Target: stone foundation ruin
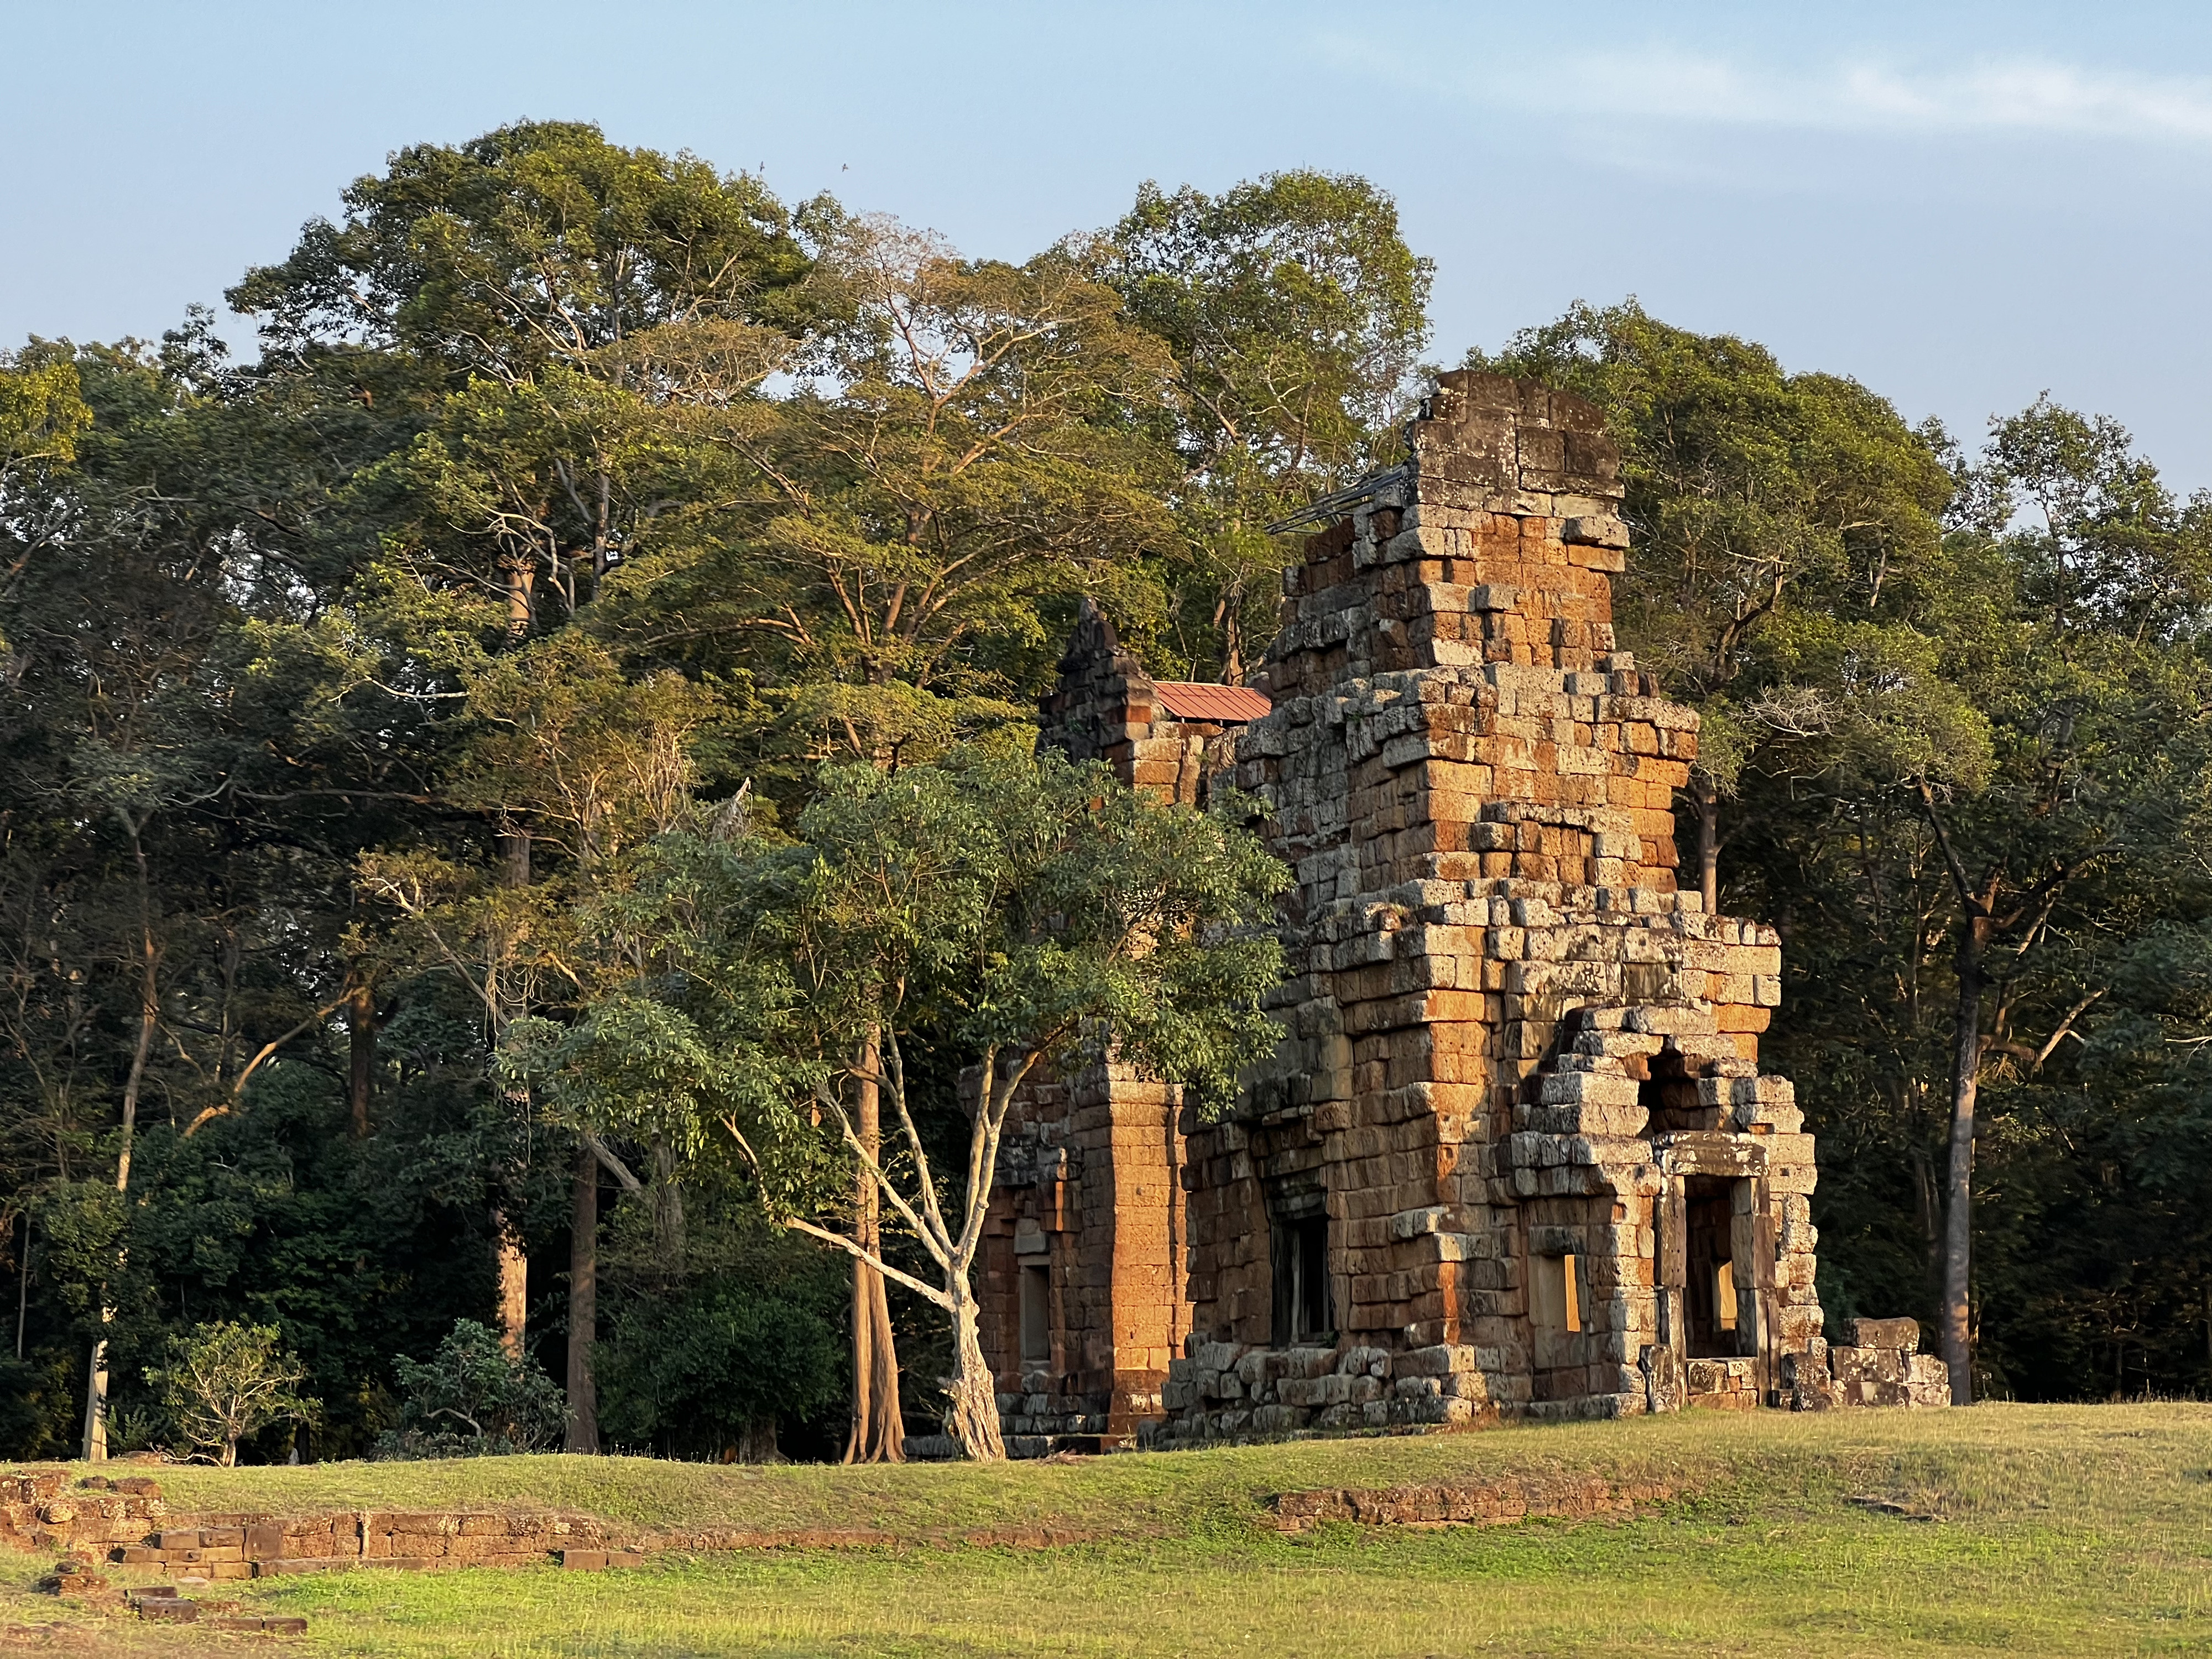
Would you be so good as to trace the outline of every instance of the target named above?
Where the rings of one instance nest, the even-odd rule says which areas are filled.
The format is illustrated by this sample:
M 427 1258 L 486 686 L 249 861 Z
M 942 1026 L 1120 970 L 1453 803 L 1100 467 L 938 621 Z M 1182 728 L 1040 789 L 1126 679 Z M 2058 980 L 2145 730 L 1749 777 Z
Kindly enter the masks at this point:
M 1698 894 L 1678 890 L 1672 800 L 1696 754 L 1697 720 L 1613 644 L 1609 576 L 1625 568 L 1618 453 L 1591 405 L 1538 386 L 1465 371 L 1447 374 L 1409 431 L 1411 461 L 1316 507 L 1334 518 L 1285 577 L 1286 622 L 1252 689 L 1155 683 L 1087 605 L 1045 710 L 1045 740 L 1188 805 L 1226 781 L 1261 804 L 1268 841 L 1297 875 L 1280 911 L 1291 976 L 1272 1002 L 1285 1038 L 1224 1121 L 1201 1124 L 1175 1087 L 1103 1067 L 1032 1089 L 1008 1130 L 984 1263 L 985 1330 L 1013 1449 L 1230 1437 L 1728 1407 L 1947 1402 L 1943 1372 L 1905 1322 L 1864 1322 L 1854 1346 L 1829 1350 L 1815 1284 L 1814 1152 L 1787 1080 L 1759 1073 L 1758 1039 L 1780 999 L 1780 941 L 1765 924 L 1706 914 Z

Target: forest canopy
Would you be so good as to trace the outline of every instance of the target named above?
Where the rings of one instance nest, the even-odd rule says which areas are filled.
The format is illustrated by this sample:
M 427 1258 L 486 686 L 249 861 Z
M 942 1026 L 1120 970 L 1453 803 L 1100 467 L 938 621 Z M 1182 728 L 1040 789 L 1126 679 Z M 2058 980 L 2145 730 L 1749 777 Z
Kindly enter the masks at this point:
M 1035 710 L 1086 600 L 1161 677 L 1239 682 L 1265 657 L 1291 543 L 1267 526 L 1402 455 L 1402 425 L 1428 385 L 1430 264 L 1407 246 L 1389 196 L 1363 178 L 1285 171 L 1213 195 L 1142 184 L 1122 218 L 1015 260 L 968 258 L 929 232 L 560 122 L 401 150 L 227 294 L 236 325 L 196 308 L 158 342 L 29 339 L 0 366 L 0 1231 L 18 1328 L 0 1358 L 0 1455 L 182 1445 L 175 1355 L 207 1351 L 296 1407 L 225 1417 L 224 1457 L 601 1441 L 690 1455 L 894 1455 L 907 1419 L 958 1418 L 934 1379 L 963 1365 L 960 1218 L 974 1194 L 963 1066 L 1000 1077 L 1103 1040 L 1224 1079 L 1266 1039 L 1256 1008 L 1281 965 L 1265 948 L 1158 957 L 1133 978 L 1119 939 L 1048 937 L 1051 903 L 1151 879 L 1163 908 L 1120 919 L 1145 937 L 1247 937 L 1279 878 L 1239 819 L 1180 820 L 1035 754 Z M 1962 1305 L 1981 1389 L 2044 1399 L 2212 1387 L 2212 803 L 2204 627 L 2212 598 L 2212 498 L 2177 496 L 2117 421 L 2040 401 L 1971 435 L 1911 423 L 1874 388 L 1648 316 L 1632 300 L 1532 325 L 1468 362 L 1573 390 L 1600 405 L 1621 445 L 1633 550 L 1615 595 L 1622 641 L 1704 717 L 1701 762 L 1676 804 L 1688 882 L 1783 931 L 1787 992 L 1766 1047 L 1821 1139 L 1822 1297 L 1831 1319 Z M 1954 1191 L 1960 1089 L 1968 1090 L 1972 1212 Z

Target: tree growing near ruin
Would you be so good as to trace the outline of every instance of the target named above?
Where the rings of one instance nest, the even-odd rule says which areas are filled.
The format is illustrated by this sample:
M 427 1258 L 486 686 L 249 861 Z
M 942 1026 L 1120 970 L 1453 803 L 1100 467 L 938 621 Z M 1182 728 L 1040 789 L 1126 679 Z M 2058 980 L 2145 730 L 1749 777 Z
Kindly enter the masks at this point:
M 546 1449 L 562 1433 L 564 1413 L 562 1390 L 528 1357 L 514 1354 L 495 1333 L 474 1321 L 459 1320 L 426 1362 L 399 1357 L 393 1366 L 402 1394 L 399 1425 L 379 1438 L 377 1455 L 395 1458 L 503 1455 Z
M 787 398 L 713 415 L 715 443 L 755 479 L 729 534 L 662 550 L 649 603 L 617 592 L 612 611 L 625 649 L 754 687 L 753 773 L 774 795 L 803 798 L 815 764 L 832 757 L 894 769 L 932 758 L 965 737 L 1021 719 L 1018 692 L 1057 647 L 1053 625 L 1084 592 L 1151 596 L 1146 549 L 1173 539 L 1160 496 L 1174 465 L 1147 432 L 1149 417 L 1172 398 L 1172 366 L 1157 338 L 1128 323 L 1092 249 L 1061 246 L 1023 264 L 963 260 L 938 241 L 884 219 L 847 218 L 817 210 L 823 322 L 791 362 L 800 380 Z M 854 1418 L 846 1455 L 864 1462 L 902 1456 L 897 1364 L 886 1287 L 869 1261 L 878 1252 L 875 1186 L 856 1176 L 854 1223 L 864 1251 L 854 1260 Z M 876 1035 L 862 1029 L 847 1067 L 857 1134 L 871 1157 L 881 1143 Z M 1131 608 L 1157 613 L 1157 598 L 1137 597 Z
M 419 935 L 430 908 L 466 899 L 482 926 L 445 944 L 475 954 L 466 976 L 484 1001 L 495 1048 L 510 1024 L 530 1014 L 538 978 L 524 941 L 564 896 L 539 888 L 574 878 L 592 856 L 564 853 L 576 825 L 535 821 L 529 792 L 501 797 L 477 753 L 486 701 L 514 690 L 513 657 L 585 623 L 618 574 L 649 587 L 653 556 L 713 529 L 753 476 L 731 448 L 728 428 L 752 422 L 759 381 L 786 361 L 812 307 L 810 258 L 790 214 L 757 180 L 684 156 L 617 146 L 586 124 L 521 122 L 457 146 L 413 145 L 346 190 L 342 222 L 311 221 L 284 262 L 249 271 L 228 298 L 261 325 L 264 375 L 301 391 L 311 418 L 328 421 L 340 400 L 387 408 L 385 450 L 333 486 L 324 508 L 362 544 L 335 617 L 268 629 L 332 641 L 354 702 L 446 714 L 464 702 L 475 720 L 433 721 L 433 746 L 449 746 L 425 796 L 448 819 L 439 842 L 471 816 L 483 856 L 444 867 L 415 846 L 378 849 L 362 866 L 365 888 L 398 908 Z M 501 1323 L 511 1348 L 523 1341 L 520 1166 L 509 1158 L 490 1182 Z M 538 672 L 611 662 L 585 650 L 572 662 L 538 656 Z M 580 1163 L 573 1197 L 581 1216 L 595 1174 Z M 515 1135 L 526 1142 L 522 1099 L 510 1088 Z M 355 1020 L 372 1036 L 374 1019 L 356 997 Z M 590 787 L 569 774 L 549 791 Z
M 1276 625 L 1279 570 L 1297 555 L 1266 527 L 1370 469 L 1396 460 L 1428 326 L 1425 308 L 1434 268 L 1406 245 L 1394 201 L 1364 178 L 1300 169 L 1264 175 L 1212 198 L 1188 186 L 1170 193 L 1146 183 L 1129 212 L 1105 234 L 1111 281 L 1132 322 L 1159 337 L 1173 355 L 1177 396 L 1151 419 L 1182 466 L 1171 495 L 1181 534 L 1168 578 L 1176 589 L 1167 642 L 1194 674 L 1238 684 L 1263 653 Z
M 2143 864 L 2140 851 L 2171 834 L 2176 745 L 2186 752 L 2202 720 L 2202 676 L 2160 647 L 2196 634 L 2212 596 L 2212 531 L 2203 503 L 2178 504 L 2116 422 L 2084 417 L 2043 398 L 2019 415 L 1994 422 L 1981 469 L 1967 476 L 1972 514 L 1959 539 L 1987 546 L 2011 577 L 2004 608 L 1984 630 L 1951 632 L 1951 676 L 1970 687 L 1992 731 L 1994 763 L 1983 787 L 1957 800 L 1922 776 L 1911 781 L 1951 887 L 1955 999 L 1940 1312 L 1941 1346 L 1959 1402 L 1972 1399 L 1973 1176 L 1982 1077 L 1994 1062 L 2039 1070 L 2113 986 L 2113 965 L 2095 941 L 2106 927 L 2149 909 L 2142 885 L 2172 879 Z
M 297 1359 L 283 1348 L 280 1332 L 276 1327 L 250 1327 L 226 1322 L 197 1327 L 189 1335 L 171 1340 L 167 1365 L 147 1371 L 175 1429 L 193 1454 L 227 1468 L 235 1465 L 240 1443 L 282 1421 L 312 1422 L 319 1413 L 319 1403 L 298 1393 L 307 1375 Z
M 1006 1118 L 1025 1082 L 1103 1059 L 1188 1083 L 1211 1101 L 1226 1101 L 1236 1071 L 1271 1049 L 1278 1034 L 1259 1004 L 1281 973 L 1271 903 L 1285 872 L 1251 836 L 1224 817 L 1179 811 L 1121 786 L 1102 765 L 966 750 L 937 764 L 886 773 L 857 765 L 829 771 L 787 845 L 763 836 L 673 836 L 616 918 L 647 946 L 636 980 L 607 996 L 549 1051 L 545 1070 L 604 1098 L 688 1109 L 699 1133 L 738 1148 L 770 1206 L 792 1229 L 842 1249 L 946 1313 L 954 1335 L 945 1425 L 969 1456 L 1003 1455 L 992 1371 L 980 1347 L 974 1269 Z M 919 1044 L 960 1068 L 965 1150 L 957 1171 L 936 1164 L 908 1057 Z M 913 1273 L 859 1233 L 842 1196 L 854 1165 L 879 1196 L 887 1226 L 916 1241 L 930 1270 Z M 854 1105 L 860 1084 L 878 1090 L 890 1129 L 873 1149 L 862 1139 Z
M 1777 638 L 1799 622 L 1887 626 L 1909 617 L 1936 560 L 1952 482 L 1929 436 L 1910 428 L 1887 402 L 1852 380 L 1824 374 L 1788 374 L 1765 348 L 1730 336 L 1700 336 L 1652 319 L 1632 301 L 1610 308 L 1576 306 L 1557 322 L 1517 333 L 1499 354 L 1469 353 L 1469 365 L 1546 381 L 1595 402 L 1622 448 L 1623 509 L 1634 550 L 1613 586 L 1620 641 L 1701 714 L 1699 748 L 1688 792 L 1697 828 L 1697 880 L 1710 911 L 1719 907 L 1720 801 L 1735 796 L 1747 769 L 1814 769 L 1845 687 L 1804 678 L 1821 653 L 1802 653 L 1795 672 L 1773 659 Z
M 1800 611 L 1777 616 L 1760 647 L 1764 671 L 1820 691 L 1825 719 L 1782 778 L 1746 775 L 1747 878 L 1788 922 L 1796 976 L 1780 1036 L 1835 1148 L 1826 1203 L 1856 1219 L 1896 1192 L 1919 1227 L 1872 1227 L 1837 1258 L 1840 1285 L 1902 1284 L 1936 1309 L 1936 1334 L 1961 1404 L 2002 1368 L 1980 1362 L 1975 1331 L 1987 1312 L 2014 1326 L 2027 1310 L 1993 1289 L 1978 1264 L 1991 1229 L 1977 1223 L 1978 1166 L 1999 1153 L 1997 1190 L 2015 1206 L 2072 1161 L 2051 1151 L 2111 1133 L 2086 1100 L 2081 1067 L 2156 1019 L 2117 1006 L 2142 995 L 2140 955 L 2148 939 L 2185 939 L 2153 918 L 2195 915 L 2203 902 L 2183 848 L 2203 732 L 2202 669 L 2190 644 L 2207 594 L 2203 508 L 2175 502 L 2117 427 L 2044 404 L 1997 423 L 1978 464 L 1953 459 L 1960 488 L 1950 534 L 1899 592 L 1886 623 Z M 2010 1261 L 2003 1283 L 2045 1296 Z
M 471 730 L 444 784 L 448 799 L 508 823 L 507 856 L 485 866 L 421 849 L 365 856 L 358 871 L 363 892 L 403 921 L 389 946 L 419 971 L 441 973 L 465 988 L 482 1008 L 486 1032 L 501 1062 L 508 1120 L 493 1135 L 510 1185 L 518 1188 L 537 1112 L 514 1050 L 529 1042 L 544 1008 L 569 1006 L 629 962 L 601 963 L 572 920 L 601 884 L 618 879 L 624 858 L 641 844 L 690 820 L 696 749 L 719 712 L 713 696 L 672 672 L 625 678 L 602 647 L 569 629 L 495 658 L 472 677 L 465 706 Z M 627 1190 L 642 1192 L 645 1185 L 600 1139 L 606 1124 L 591 1101 L 569 1093 L 556 1123 L 581 1143 L 572 1185 L 570 1330 L 568 1334 L 569 1450 L 599 1450 L 592 1365 L 599 1169 L 610 1169 Z M 501 1206 L 511 1231 L 503 1243 L 502 1333 L 512 1355 L 521 1356 L 523 1282 L 514 1218 Z M 664 1207 L 675 1200 L 658 1188 L 651 1200 Z
M 672 577 L 667 602 L 692 649 L 733 651 L 763 685 L 778 714 L 779 752 L 809 766 L 834 758 L 885 767 L 929 758 L 963 735 L 1020 717 L 1009 696 L 1056 647 L 1049 619 L 1071 612 L 1079 594 L 1113 592 L 1147 615 L 1158 611 L 1144 556 L 1173 534 L 1160 497 L 1173 465 L 1144 427 L 1172 395 L 1173 365 L 1158 339 L 1127 321 L 1092 249 L 1058 246 L 1021 264 L 962 258 L 936 239 L 881 218 L 842 220 L 828 229 L 817 271 L 836 313 L 793 364 L 800 381 L 751 434 L 731 438 L 760 479 L 757 512 L 747 530 Z

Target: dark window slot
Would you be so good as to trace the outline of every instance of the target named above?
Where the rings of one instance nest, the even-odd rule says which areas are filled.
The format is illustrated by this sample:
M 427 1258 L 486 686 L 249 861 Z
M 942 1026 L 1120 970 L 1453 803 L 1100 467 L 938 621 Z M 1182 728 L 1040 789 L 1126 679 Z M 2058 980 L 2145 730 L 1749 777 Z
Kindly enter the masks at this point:
M 1279 1346 L 1334 1340 L 1334 1328 L 1328 1261 L 1328 1223 L 1324 1214 L 1276 1218 L 1271 1241 L 1273 1278 L 1273 1341 Z

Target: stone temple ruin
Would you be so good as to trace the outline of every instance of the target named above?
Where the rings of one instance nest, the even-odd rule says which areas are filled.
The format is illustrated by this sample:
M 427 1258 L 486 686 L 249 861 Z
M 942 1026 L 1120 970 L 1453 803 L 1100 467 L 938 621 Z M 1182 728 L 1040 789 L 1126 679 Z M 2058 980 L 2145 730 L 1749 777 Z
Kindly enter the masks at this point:
M 1347 1429 L 1621 1415 L 1683 1407 L 1948 1403 L 1947 1375 L 1906 1321 L 1858 1321 L 1850 1347 L 1825 1341 L 1809 1205 L 1816 1161 L 1789 1081 L 1759 1073 L 1758 1041 L 1781 996 L 1779 939 L 1765 924 L 1705 914 L 1698 893 L 1678 890 L 1672 800 L 1696 752 L 1698 720 L 1613 644 L 1609 580 L 1626 557 L 1617 453 L 1595 409 L 1571 396 L 1474 372 L 1449 373 L 1409 429 L 1411 461 L 1316 505 L 1303 564 L 1285 574 L 1286 622 L 1252 689 L 1156 683 L 1086 605 L 1044 711 L 1045 742 L 1112 763 L 1125 781 L 1194 806 L 1222 780 L 1262 803 L 1269 842 L 1296 872 L 1280 913 L 1291 975 L 1273 1001 L 1285 1038 L 1224 1121 L 1202 1125 L 1174 1087 L 1104 1066 L 1034 1087 L 1010 1123 L 985 1258 L 986 1328 L 1012 1448 L 1200 1441 Z

